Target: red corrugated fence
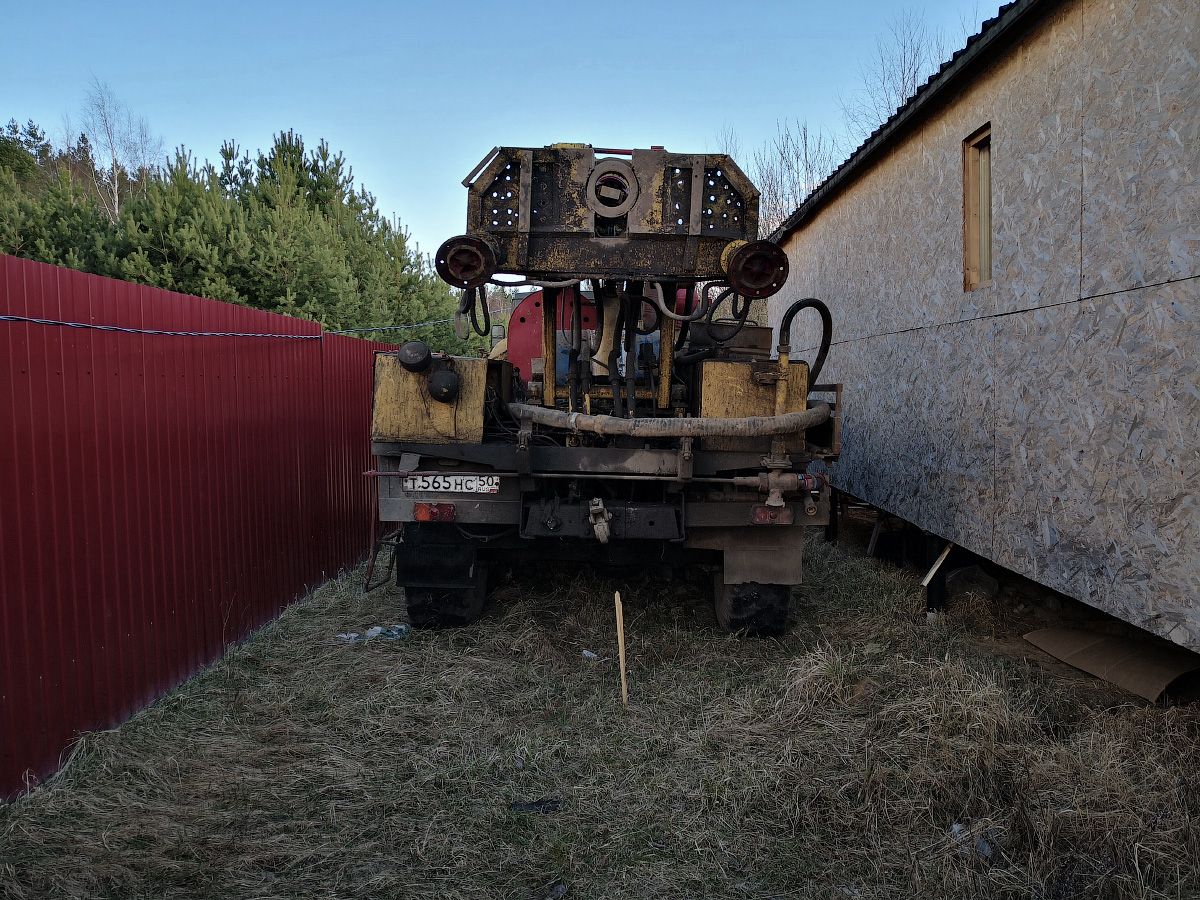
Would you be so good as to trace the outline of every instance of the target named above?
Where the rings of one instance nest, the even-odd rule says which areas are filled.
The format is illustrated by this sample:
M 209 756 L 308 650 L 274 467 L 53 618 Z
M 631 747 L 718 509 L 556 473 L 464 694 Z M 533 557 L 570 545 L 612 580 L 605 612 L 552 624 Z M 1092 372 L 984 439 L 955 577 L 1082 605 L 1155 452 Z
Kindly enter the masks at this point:
M 0 255 L 0 314 L 153 330 L 272 334 L 280 337 L 165 336 L 0 320 L 0 797 L 16 794 L 28 780 L 52 773 L 77 733 L 115 725 L 211 661 L 302 593 L 367 553 L 372 515 L 369 428 L 373 353 L 390 345 L 324 334 L 315 323 Z

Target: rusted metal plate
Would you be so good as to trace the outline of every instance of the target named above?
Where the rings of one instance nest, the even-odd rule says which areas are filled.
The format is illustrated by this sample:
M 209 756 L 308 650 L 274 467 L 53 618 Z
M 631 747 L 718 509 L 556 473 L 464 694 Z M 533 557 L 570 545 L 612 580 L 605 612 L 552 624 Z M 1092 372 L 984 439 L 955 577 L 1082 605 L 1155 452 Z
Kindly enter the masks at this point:
M 540 277 L 641 276 L 659 278 L 720 278 L 722 250 L 732 241 L 752 241 L 757 237 L 759 192 L 730 157 L 722 154 L 696 155 L 671 153 L 661 149 L 632 150 L 615 157 L 585 146 L 558 146 L 538 148 L 503 147 L 494 149 L 469 179 L 467 235 L 484 240 L 495 250 L 498 272 L 521 272 Z

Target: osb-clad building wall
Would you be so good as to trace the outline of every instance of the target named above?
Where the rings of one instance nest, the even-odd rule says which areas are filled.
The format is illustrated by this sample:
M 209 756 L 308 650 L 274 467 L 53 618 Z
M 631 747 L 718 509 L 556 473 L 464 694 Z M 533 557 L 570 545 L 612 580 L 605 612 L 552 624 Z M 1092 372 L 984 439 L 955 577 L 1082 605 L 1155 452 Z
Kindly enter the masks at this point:
M 1200 4 L 1193 0 L 1043 0 L 1009 4 L 803 204 L 774 236 L 787 249 L 792 269 L 787 289 L 771 302 L 774 322 L 793 299 L 817 295 L 833 309 L 834 341 L 821 382 L 844 382 L 844 452 L 834 479 L 842 489 L 1017 572 L 1194 649 L 1200 649 L 1200 172 Z M 803 312 L 791 339 L 810 359 L 817 342 L 817 316 Z

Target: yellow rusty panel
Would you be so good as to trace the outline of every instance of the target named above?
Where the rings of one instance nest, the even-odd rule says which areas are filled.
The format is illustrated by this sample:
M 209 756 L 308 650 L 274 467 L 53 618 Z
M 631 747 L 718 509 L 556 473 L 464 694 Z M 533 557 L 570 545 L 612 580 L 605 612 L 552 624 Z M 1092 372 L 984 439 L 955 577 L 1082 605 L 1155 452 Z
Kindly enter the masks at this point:
M 452 357 L 449 363 L 461 378 L 460 395 L 453 405 L 432 400 L 427 390 L 428 373 L 417 374 L 405 370 L 393 355 L 382 353 L 376 355 L 372 439 L 380 441 L 401 441 L 421 443 L 482 443 L 487 364 L 487 359 Z
M 701 363 L 701 417 L 731 418 L 774 415 L 776 386 L 755 381 L 750 363 L 709 360 Z M 806 408 L 808 387 L 808 365 L 799 361 L 788 366 L 788 387 L 786 412 L 800 411 Z M 702 442 L 706 450 L 766 450 L 769 446 L 769 438 L 740 438 L 707 438 Z M 803 449 L 804 439 L 801 435 L 788 441 L 788 449 Z

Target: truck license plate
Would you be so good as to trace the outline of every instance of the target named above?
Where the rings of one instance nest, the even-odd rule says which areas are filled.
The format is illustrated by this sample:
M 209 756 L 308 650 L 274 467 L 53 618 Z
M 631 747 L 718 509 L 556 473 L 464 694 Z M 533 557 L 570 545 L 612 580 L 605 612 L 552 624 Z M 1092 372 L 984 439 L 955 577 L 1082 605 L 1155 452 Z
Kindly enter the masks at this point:
M 408 476 L 404 479 L 403 488 L 406 492 L 478 493 L 498 493 L 500 485 L 500 475 L 464 474 L 422 474 Z

